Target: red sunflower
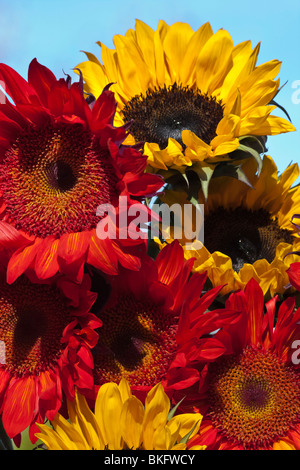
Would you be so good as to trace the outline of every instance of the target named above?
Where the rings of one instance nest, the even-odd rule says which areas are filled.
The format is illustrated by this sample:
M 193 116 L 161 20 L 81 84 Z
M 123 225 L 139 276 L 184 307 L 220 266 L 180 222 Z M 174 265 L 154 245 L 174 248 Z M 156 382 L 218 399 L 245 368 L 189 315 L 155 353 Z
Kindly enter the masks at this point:
M 82 277 L 84 264 L 88 263 L 110 274 L 116 274 L 119 264 L 138 270 L 140 263 L 138 254 L 130 250 L 128 240 L 100 239 L 95 232 L 100 218 L 96 213 L 100 205 L 111 205 L 117 208 L 119 197 L 123 196 L 127 202 L 127 208 L 155 192 L 163 185 L 162 179 L 144 172 L 148 160 L 140 151 L 141 146 L 126 146 L 122 144 L 128 134 L 128 125 L 113 127 L 116 104 L 113 93 L 106 88 L 97 100 L 89 105 L 83 94 L 81 81 L 71 84 L 70 77 L 58 80 L 49 69 L 41 65 L 34 59 L 29 65 L 28 82 L 9 66 L 0 63 L 0 78 L 12 100 L 0 105 L 0 162 L 1 166 L 0 187 L 0 246 L 11 255 L 8 266 L 8 282 L 12 282 L 20 275 L 29 270 L 34 271 L 39 279 L 49 278 L 59 271 L 75 276 L 77 280 Z M 131 243 L 142 244 L 140 240 Z
M 92 352 L 95 364 L 94 375 L 95 385 L 101 385 L 108 381 L 119 382 L 123 377 L 129 382 L 132 389 L 142 397 L 144 393 L 159 382 L 164 383 L 167 372 L 176 354 L 178 345 L 177 332 L 181 321 L 181 313 L 186 301 L 191 306 L 196 305 L 204 311 L 208 308 L 219 292 L 221 288 L 216 288 L 200 297 L 206 279 L 205 275 L 196 274 L 190 275 L 194 259 L 185 260 L 183 250 L 177 241 L 164 247 L 155 260 L 145 255 L 142 259 L 142 264 L 139 272 L 122 269 L 118 275 L 111 278 L 108 285 L 106 280 L 100 282 L 99 277 L 94 278 L 92 291 L 98 283 L 97 289 L 99 302 L 106 305 L 95 304 L 93 312 L 97 314 L 103 323 L 99 333 L 99 340 Z M 190 379 L 190 370 L 185 369 L 186 380 Z M 109 287 L 111 291 L 105 304 L 105 297 Z
M 194 335 L 186 329 L 186 343 L 182 343 L 171 369 L 170 380 L 177 385 L 177 401 L 181 395 L 186 396 L 185 404 L 200 411 L 203 416 L 199 434 L 192 439 L 191 445 L 201 445 L 204 441 L 210 450 L 253 450 L 300 449 L 300 384 L 299 351 L 294 348 L 299 347 L 300 329 L 300 309 L 295 310 L 295 299 L 291 297 L 280 303 L 277 295 L 264 305 L 263 293 L 257 282 L 253 279 L 248 282 L 244 290 L 233 293 L 226 302 L 226 308 L 237 311 L 234 321 L 224 322 L 221 328 L 207 327 L 202 317 L 195 319 Z M 181 378 L 186 367 L 193 368 L 198 378 L 194 385 L 186 388 Z M 220 322 L 223 316 L 221 310 L 219 316 Z
M 14 439 L 16 443 L 20 444 L 20 433 L 29 427 L 29 435 L 34 443 L 34 435 L 38 429 L 34 422 L 44 422 L 45 418 L 52 419 L 61 407 L 64 395 L 71 400 L 75 393 L 75 387 L 83 392 L 93 388 L 93 359 L 90 351 L 96 344 L 98 335 L 95 330 L 102 323 L 89 311 L 95 300 L 95 294 L 90 291 L 90 278 L 85 275 L 82 284 L 78 285 L 64 279 L 40 283 L 32 283 L 27 276 L 22 275 L 12 284 L 8 284 L 1 271 L 0 290 L 0 338 L 4 351 L 0 366 L 0 409 L 3 425 L 8 436 Z

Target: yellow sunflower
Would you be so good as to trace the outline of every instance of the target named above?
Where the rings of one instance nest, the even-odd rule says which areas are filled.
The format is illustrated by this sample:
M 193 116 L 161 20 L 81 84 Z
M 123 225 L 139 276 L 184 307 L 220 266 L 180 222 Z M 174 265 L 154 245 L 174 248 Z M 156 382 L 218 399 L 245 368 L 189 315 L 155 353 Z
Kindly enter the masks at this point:
M 67 401 L 69 421 L 58 413 L 51 424 L 53 428 L 43 424 L 37 424 L 41 432 L 36 435 L 46 446 L 48 450 L 120 450 L 124 449 L 139 450 L 181 450 L 186 449 L 188 440 L 198 432 L 203 417 L 198 413 L 180 414 L 173 416 L 176 409 L 170 410 L 170 401 L 160 383 L 150 390 L 143 405 L 141 401 L 131 393 L 130 386 L 126 380 L 122 379 L 118 385 L 112 381 L 101 386 L 97 394 L 94 413 L 89 407 L 84 396 L 77 393 L 73 402 Z M 192 450 L 204 450 L 206 446 L 193 446 Z
M 225 294 L 237 289 L 245 287 L 248 281 L 252 278 L 257 279 L 264 293 L 272 296 L 276 293 L 281 294 L 288 292 L 289 279 L 286 271 L 292 262 L 297 261 L 297 255 L 292 253 L 300 250 L 300 238 L 292 221 L 293 215 L 300 213 L 300 186 L 292 186 L 299 174 L 299 169 L 297 164 L 290 165 L 279 177 L 277 168 L 271 156 L 264 156 L 261 173 L 257 175 L 253 159 L 248 159 L 243 168 L 249 184 L 247 185 L 235 179 L 223 177 L 212 180 L 207 200 L 205 202 L 203 192 L 199 192 L 199 203 L 204 205 L 204 245 L 201 249 L 195 250 L 190 248 L 185 239 L 180 240 L 184 248 L 186 258 L 196 258 L 193 271 L 202 272 L 206 271 L 213 286 L 227 284 L 221 292 Z M 170 206 L 176 203 L 182 205 L 191 204 L 187 199 L 187 195 L 182 191 L 167 191 L 162 201 Z M 169 238 L 172 239 L 172 230 Z M 190 224 L 195 224 L 193 219 Z
M 229 33 L 222 29 L 214 33 L 208 22 L 195 31 L 186 23 L 177 22 L 170 26 L 160 19 L 156 31 L 138 19 L 134 29 L 129 29 L 124 36 L 116 34 L 113 39 L 115 49 L 110 49 L 100 42 L 102 63 L 94 54 L 86 52 L 88 60 L 77 65 L 83 76 L 86 92 L 98 97 L 106 85 L 111 84 L 111 88 L 115 93 L 117 102 L 116 125 L 133 120 L 127 143 L 145 142 L 144 151 L 148 157 L 149 171 L 165 173 L 169 169 L 184 173 L 186 169 L 196 165 L 210 175 L 214 169 L 214 165 L 224 161 L 231 162 L 235 158 L 239 162 L 242 152 L 256 157 L 258 165 L 262 165 L 259 155 L 263 150 L 265 140 L 260 137 L 295 131 L 294 126 L 285 119 L 271 114 L 277 106 L 273 99 L 279 90 L 279 74 L 281 62 L 274 60 L 256 66 L 260 45 L 253 48 L 249 39 L 235 46 Z

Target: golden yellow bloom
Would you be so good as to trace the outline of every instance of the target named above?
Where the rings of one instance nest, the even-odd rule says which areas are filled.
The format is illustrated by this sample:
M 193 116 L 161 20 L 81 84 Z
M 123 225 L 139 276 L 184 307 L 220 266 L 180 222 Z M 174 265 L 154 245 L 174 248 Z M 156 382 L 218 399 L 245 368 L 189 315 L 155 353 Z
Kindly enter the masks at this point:
M 189 438 L 195 435 L 199 429 L 202 417 L 199 413 L 179 414 L 170 418 L 170 400 L 159 383 L 149 391 L 146 398 L 145 405 L 131 393 L 130 386 L 126 380 L 122 379 L 119 385 L 111 382 L 101 386 L 97 395 L 94 413 L 89 407 L 84 397 L 77 393 L 73 402 L 67 401 L 69 421 L 58 413 L 52 422 L 53 429 L 43 423 L 38 425 L 41 431 L 37 436 L 50 450 L 115 450 L 130 449 L 135 450 L 139 449 L 146 450 L 177 450 L 186 449 L 186 443 Z M 194 450 L 204 450 L 205 446 L 196 446 Z
M 235 179 L 222 177 L 212 180 L 207 200 L 205 202 L 203 193 L 199 192 L 199 203 L 204 203 L 204 246 L 198 250 L 191 250 L 184 246 L 185 258 L 196 258 L 194 265 L 194 271 L 199 272 L 207 271 L 209 279 L 214 286 L 226 284 L 222 291 L 223 294 L 244 287 L 252 277 L 257 280 L 265 294 L 285 293 L 289 280 L 286 271 L 291 263 L 297 261 L 297 256 L 289 253 L 300 250 L 300 239 L 295 227 L 291 222 L 293 215 L 300 213 L 300 186 L 291 187 L 299 174 L 298 164 L 290 165 L 279 178 L 276 165 L 270 156 L 264 156 L 262 170 L 259 176 L 255 172 L 255 163 L 250 158 L 245 164 L 243 169 L 252 187 Z M 188 204 L 185 192 L 174 192 L 167 193 L 163 199 L 170 206 L 175 203 Z
M 276 107 L 272 101 L 279 88 L 278 74 L 281 64 L 277 59 L 256 66 L 260 45 L 253 48 L 249 39 L 235 46 L 229 33 L 222 29 L 214 33 L 208 22 L 195 31 L 186 23 L 177 22 L 170 26 L 160 19 L 156 31 L 138 19 L 135 28 L 128 30 L 125 36 L 115 35 L 113 39 L 115 49 L 110 49 L 100 42 L 102 63 L 93 54 L 87 53 L 88 61 L 81 62 L 77 67 L 82 73 L 85 84 L 85 91 L 97 97 L 108 83 L 112 83 L 111 88 L 115 93 L 117 102 L 116 125 L 120 125 L 133 119 L 128 142 L 145 141 L 145 153 L 148 157 L 149 171 L 163 172 L 172 168 L 181 172 L 195 164 L 202 166 L 213 163 L 231 159 L 235 150 L 244 151 L 249 142 L 245 137 L 274 135 L 296 130 L 286 119 L 271 114 Z

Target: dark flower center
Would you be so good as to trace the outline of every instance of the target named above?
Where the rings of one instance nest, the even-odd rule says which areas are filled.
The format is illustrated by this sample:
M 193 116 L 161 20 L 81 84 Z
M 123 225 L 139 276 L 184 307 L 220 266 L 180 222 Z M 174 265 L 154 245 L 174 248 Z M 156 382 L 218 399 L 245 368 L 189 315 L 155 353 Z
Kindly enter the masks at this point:
M 156 143 L 163 149 L 167 146 L 169 137 L 177 141 L 184 147 L 182 140 L 182 130 L 190 130 L 208 144 L 216 135 L 216 131 L 218 124 L 223 117 L 223 109 L 221 103 L 214 98 L 202 93 L 198 90 L 180 86 L 175 83 L 170 87 L 156 88 L 152 91 L 149 89 L 145 95 L 141 94 L 134 97 L 126 104 L 123 110 L 123 114 L 125 121 L 134 120 L 130 130 L 137 141 L 142 141 Z
M 48 174 L 49 181 L 49 185 L 58 191 L 62 192 L 70 190 L 75 186 L 77 179 L 72 168 L 70 164 L 60 160 L 57 161 L 48 165 L 49 166 L 45 169 L 45 173 Z
M 293 238 L 290 232 L 279 227 L 277 221 L 272 219 L 267 211 L 262 209 L 254 211 L 247 210 L 241 207 L 233 210 L 227 210 L 221 207 L 206 216 L 204 223 L 205 240 L 204 241 L 206 248 L 211 252 L 219 251 L 227 255 L 232 259 L 233 269 L 238 272 L 246 262 L 252 264 L 257 260 L 265 258 L 270 264 L 275 257 L 278 244 L 282 242 L 289 243 L 293 243 Z
M 36 374 L 56 366 L 64 345 L 60 342 L 64 329 L 72 319 L 70 311 L 62 294 L 53 286 L 41 284 L 31 284 L 25 277 L 21 277 L 10 286 L 2 281 L 0 288 L 0 339 L 5 345 L 5 367 L 14 375 L 18 377 L 30 374 Z
M 176 329 L 175 321 L 172 315 L 147 301 L 143 302 L 136 300 L 132 295 L 120 297 L 115 307 L 105 309 L 98 315 L 104 324 L 99 330 L 99 340 L 97 345 L 93 350 L 95 366 L 94 371 L 95 383 L 100 384 L 109 381 L 119 381 L 124 376 L 131 385 L 137 385 L 152 386 L 163 378 L 174 354 L 176 343 L 175 339 Z

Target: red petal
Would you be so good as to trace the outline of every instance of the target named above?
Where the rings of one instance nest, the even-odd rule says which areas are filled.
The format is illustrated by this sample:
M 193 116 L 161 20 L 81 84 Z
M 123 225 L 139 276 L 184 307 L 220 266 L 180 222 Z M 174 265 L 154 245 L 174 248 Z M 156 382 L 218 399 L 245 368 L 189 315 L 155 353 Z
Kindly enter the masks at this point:
M 263 326 L 262 324 L 263 331 L 262 335 L 263 337 L 263 341 L 266 348 L 267 349 L 269 349 L 271 345 L 273 336 L 273 331 L 275 322 L 276 304 L 278 300 L 278 295 L 276 295 L 276 296 L 272 298 L 267 302 L 265 304 L 266 309 L 266 313 L 263 319 Z
M 118 260 L 123 267 L 130 270 L 138 271 L 141 266 L 141 256 L 143 252 L 144 245 L 144 241 L 138 241 L 137 244 L 133 241 L 132 246 L 128 245 L 124 240 L 121 241 L 125 243 L 120 243 L 116 240 L 111 242 L 112 248 Z
M 210 338 L 208 339 L 204 339 L 196 340 L 192 346 L 190 346 L 186 354 L 187 358 L 190 362 L 195 361 L 212 361 L 223 355 L 227 349 L 223 343 L 214 338 Z
M 128 192 L 136 197 L 144 196 L 145 197 L 151 197 L 157 193 L 162 187 L 164 183 L 163 179 L 160 176 L 156 175 L 147 174 L 143 174 L 143 175 L 136 179 L 132 182 L 127 185 Z M 125 177 L 124 180 L 125 182 Z
M 49 420 L 53 419 L 55 415 L 58 411 L 61 406 L 62 398 L 62 393 L 60 380 L 57 374 L 51 370 L 42 372 L 39 377 L 39 391 L 38 389 L 40 403 L 39 404 L 40 408 L 42 408 L 45 414 Z
M 58 256 L 63 259 L 70 263 L 76 262 L 80 258 L 86 254 L 87 252 L 91 237 L 91 231 L 87 231 L 85 232 L 80 232 L 65 234 L 60 238 L 58 250 Z
M 88 255 L 87 262 L 93 266 L 103 271 L 108 274 L 117 274 L 118 270 L 118 264 L 116 254 L 112 247 L 112 242 L 108 239 L 100 240 L 94 232 L 91 238 Z
M 186 368 L 179 368 L 177 369 L 173 368 L 168 371 L 167 376 L 167 384 L 168 388 L 171 388 L 175 390 L 179 390 L 187 388 L 191 386 L 195 383 L 199 381 L 199 373 L 196 369 L 190 368 L 184 367 Z
M 0 411 L 2 407 L 2 402 L 8 385 L 11 378 L 11 376 L 9 372 L 8 372 L 4 369 L 0 369 Z
M 61 116 L 65 114 L 65 110 L 66 104 L 70 102 L 70 91 L 64 79 L 59 79 L 53 86 L 48 96 L 48 107 L 54 116 Z
M 18 105 L 18 109 L 26 119 L 32 123 L 40 126 L 44 126 L 50 122 L 51 116 L 47 109 L 37 105 L 32 105 L 24 104 L 26 105 L 20 104 L 22 105 Z
M 22 128 L 27 125 L 27 121 L 17 108 L 9 102 L 6 103 L 1 105 L 0 113 L 1 117 L 5 117 L 17 123 Z
M 52 87 L 56 82 L 57 80 L 53 73 L 46 67 L 42 65 L 34 58 L 29 65 L 28 74 L 28 82 L 36 91 L 42 103 L 46 106 L 48 105 L 48 95 Z
M 59 240 L 55 239 L 55 237 L 48 237 L 42 241 L 39 246 L 39 251 L 37 252 L 34 269 L 37 276 L 41 280 L 50 278 L 56 274 L 59 270 L 59 266 L 57 260 L 57 252 Z
M 116 110 L 116 101 L 113 93 L 108 90 L 104 90 L 101 94 L 95 103 L 93 107 L 92 114 L 92 120 L 93 120 L 91 125 L 93 132 L 96 132 L 103 127 L 108 124 L 112 124 Z
M 247 284 L 244 291 L 247 299 L 249 316 L 248 319 L 248 340 L 253 346 L 257 346 L 262 343 L 262 324 L 263 318 L 264 298 L 264 294 L 257 281 L 252 278 Z
M 18 123 L 9 119 L 1 119 L 0 122 L 0 126 L 1 138 L 6 140 L 8 144 L 9 144 L 13 143 L 16 139 L 20 133 L 22 129 Z
M 289 277 L 290 282 L 296 289 L 300 291 L 300 262 L 294 262 L 296 263 L 291 263 L 291 264 L 288 270 L 286 271 Z
M 39 104 L 39 99 L 33 87 L 27 83 L 27 81 L 23 78 L 12 68 L 5 64 L 0 64 L 0 79 L 4 80 L 5 86 L 5 91 L 13 100 L 17 104 Z
M 30 240 L 23 235 L 11 225 L 5 222 L 1 221 L 0 224 L 0 247 L 4 249 L 6 253 L 10 255 L 16 251 L 16 250 L 29 244 Z
M 34 419 L 37 394 L 35 378 L 30 377 L 15 379 L 11 381 L 6 393 L 3 409 L 3 413 L 2 418 L 4 427 L 9 437 L 11 438 L 23 431 L 29 426 Z
M 34 243 L 28 246 L 22 247 L 15 251 L 11 257 L 8 264 L 7 271 L 7 282 L 12 283 L 22 274 L 30 267 L 32 267 L 32 263 L 33 263 L 40 247 L 42 240 L 37 238 Z
M 81 282 L 84 274 L 84 266 L 87 258 L 89 245 L 91 236 L 91 232 L 80 232 L 76 233 L 66 234 L 62 236 L 59 242 L 57 256 L 59 267 L 62 272 L 67 275 L 76 282 Z
M 181 271 L 183 266 L 184 260 L 184 255 L 183 250 L 177 240 L 166 246 L 158 253 L 156 260 L 156 264 L 158 269 L 159 281 L 167 285 L 171 284 Z

